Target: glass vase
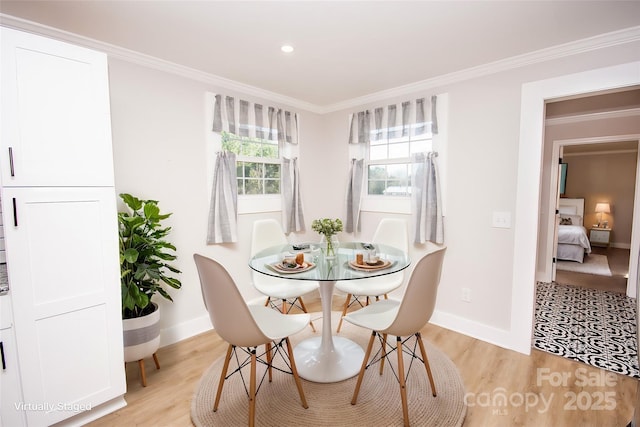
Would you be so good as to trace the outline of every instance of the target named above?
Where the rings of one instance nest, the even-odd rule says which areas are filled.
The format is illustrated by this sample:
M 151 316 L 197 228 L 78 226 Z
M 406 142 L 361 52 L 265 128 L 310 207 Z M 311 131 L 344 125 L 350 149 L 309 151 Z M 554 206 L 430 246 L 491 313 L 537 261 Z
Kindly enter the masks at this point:
M 329 260 L 335 258 L 337 254 L 339 246 L 339 242 L 337 236 L 333 235 L 328 238 L 323 235 L 321 239 L 321 243 L 324 248 L 324 258 Z

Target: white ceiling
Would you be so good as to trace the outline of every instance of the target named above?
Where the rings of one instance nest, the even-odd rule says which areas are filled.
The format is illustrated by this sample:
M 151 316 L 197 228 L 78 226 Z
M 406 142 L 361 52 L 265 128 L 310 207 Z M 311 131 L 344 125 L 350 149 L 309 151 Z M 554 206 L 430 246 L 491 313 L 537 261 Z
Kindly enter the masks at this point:
M 326 108 L 349 100 L 415 83 L 546 48 L 640 25 L 640 1 L 352 1 L 261 1 L 257 2 L 237 1 L 11 1 L 1 0 L 0 7 L 2 13 L 60 29 L 294 99 L 315 106 Z M 283 54 L 279 48 L 284 42 L 295 46 L 294 54 Z

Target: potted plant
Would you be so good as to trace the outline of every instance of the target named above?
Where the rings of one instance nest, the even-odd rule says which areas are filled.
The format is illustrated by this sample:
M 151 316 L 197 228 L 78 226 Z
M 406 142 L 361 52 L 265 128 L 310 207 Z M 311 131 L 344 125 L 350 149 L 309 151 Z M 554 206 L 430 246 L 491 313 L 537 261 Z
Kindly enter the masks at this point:
M 159 317 L 159 307 L 151 300 L 156 293 L 173 302 L 164 285 L 178 290 L 181 286 L 181 281 L 170 274 L 180 274 L 180 271 L 168 263 L 176 259 L 174 245 L 165 240 L 172 227 L 165 227 L 160 223 L 172 214 L 161 214 L 156 200 L 141 200 L 129 194 L 119 194 L 130 211 L 118 212 L 118 219 L 121 277 L 122 312 L 124 329 L 125 362 L 139 361 L 143 386 L 146 385 L 143 358 L 153 355 L 156 367 L 160 367 L 155 353 L 158 349 L 160 340 Z

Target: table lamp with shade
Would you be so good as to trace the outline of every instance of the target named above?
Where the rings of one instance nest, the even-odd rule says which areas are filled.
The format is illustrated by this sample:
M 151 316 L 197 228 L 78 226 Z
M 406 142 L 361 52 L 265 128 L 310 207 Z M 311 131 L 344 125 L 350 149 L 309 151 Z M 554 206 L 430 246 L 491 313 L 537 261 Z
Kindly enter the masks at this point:
M 610 207 L 609 203 L 597 203 L 595 208 L 595 212 L 599 214 L 598 221 L 598 227 L 601 227 L 602 223 L 602 214 L 605 213 L 610 213 Z

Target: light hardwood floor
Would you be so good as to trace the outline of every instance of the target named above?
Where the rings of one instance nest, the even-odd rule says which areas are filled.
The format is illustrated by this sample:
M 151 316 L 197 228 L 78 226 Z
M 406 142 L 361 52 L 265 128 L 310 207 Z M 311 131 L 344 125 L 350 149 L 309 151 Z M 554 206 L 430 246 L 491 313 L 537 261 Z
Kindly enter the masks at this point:
M 469 406 L 464 426 L 626 426 L 631 419 L 636 398 L 636 379 L 615 374 L 535 350 L 528 356 L 515 352 L 433 325 L 427 325 L 423 330 L 423 337 L 447 354 L 458 368 L 466 388 Z M 226 345 L 215 332 L 211 331 L 160 349 L 158 353 L 161 369 L 156 371 L 151 358 L 147 362 L 147 388 L 141 387 L 136 362 L 127 365 L 128 392 L 125 397 L 129 406 L 91 423 L 92 427 L 115 426 L 190 426 L 190 401 L 201 376 L 214 360 L 224 355 Z M 310 311 L 321 311 L 318 302 L 312 302 L 307 304 Z M 334 311 L 340 308 L 341 298 L 334 300 Z M 500 396 L 506 396 L 507 405 L 499 406 Z

